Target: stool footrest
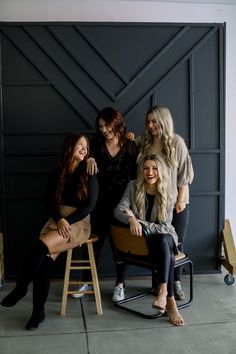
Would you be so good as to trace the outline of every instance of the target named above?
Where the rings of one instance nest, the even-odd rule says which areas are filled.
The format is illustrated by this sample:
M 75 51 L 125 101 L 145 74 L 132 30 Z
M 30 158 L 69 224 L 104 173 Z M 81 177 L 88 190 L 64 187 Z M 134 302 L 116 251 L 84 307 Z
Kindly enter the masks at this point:
M 68 269 L 73 270 L 86 270 L 91 269 L 91 266 L 70 266 L 70 268 Z
M 68 290 L 67 293 L 70 294 L 93 294 L 96 293 L 92 290 L 84 291 L 75 291 L 77 290 L 72 291 Z
M 78 281 L 80 280 L 76 281 L 78 280 L 72 280 L 74 281 L 69 281 L 68 284 L 71 285 L 82 285 L 86 284 L 89 285 L 93 285 L 93 282 L 91 281 Z

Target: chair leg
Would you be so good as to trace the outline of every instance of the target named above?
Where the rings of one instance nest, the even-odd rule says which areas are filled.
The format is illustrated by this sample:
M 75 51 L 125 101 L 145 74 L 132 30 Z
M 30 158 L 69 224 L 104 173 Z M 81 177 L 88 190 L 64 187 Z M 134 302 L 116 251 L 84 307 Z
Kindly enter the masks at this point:
M 99 315 L 104 313 L 103 312 L 101 302 L 100 288 L 98 279 L 96 266 L 93 248 L 93 244 L 92 243 L 88 243 L 90 244 L 87 244 L 90 263 L 91 269 L 92 279 L 94 290 L 96 304 L 97 312 Z
M 155 273 L 152 273 L 152 289 L 143 293 L 132 296 L 118 302 L 114 303 L 115 306 L 121 309 L 137 315 L 144 318 L 150 319 L 154 319 L 163 316 L 163 314 L 158 314 L 156 313 L 152 315 L 152 314 L 149 315 L 140 311 L 136 310 L 123 305 L 129 302 L 148 295 L 155 295 L 157 288 L 156 290 L 157 283 L 155 279 Z M 185 260 L 180 261 L 182 262 L 177 262 L 174 267 L 182 266 L 188 263 L 190 272 L 189 277 L 189 289 L 190 293 L 189 296 L 189 300 L 186 302 L 177 306 L 179 310 L 188 306 L 189 306 L 192 301 L 193 297 L 193 265 L 192 261 L 188 258 Z
M 126 306 L 123 306 L 123 304 L 125 304 L 131 301 L 150 295 L 155 296 L 157 291 L 158 285 L 157 273 L 156 270 L 152 269 L 152 287 L 148 290 L 142 293 L 137 294 L 119 301 L 113 304 L 117 307 L 121 309 L 137 315 L 144 318 L 149 319 L 155 319 L 162 316 L 162 314 L 158 313 L 150 314 L 150 315 L 140 311 L 132 309 Z
M 189 266 L 189 300 L 186 302 L 177 306 L 179 310 L 180 309 L 184 308 L 188 306 L 189 306 L 193 299 L 193 264 L 191 260 L 189 259 L 187 259 L 187 260 L 181 263 L 181 266 L 188 264 Z
M 1 290 L 3 286 L 2 285 L 3 271 L 3 261 L 1 253 L 0 255 L 0 290 Z
M 69 249 L 67 252 L 67 256 L 66 263 L 64 279 L 63 292 L 61 308 L 61 316 L 65 315 L 66 309 L 68 292 L 69 284 L 70 270 L 72 255 L 72 249 Z
M 137 299 L 150 295 L 154 295 L 153 291 L 152 290 L 136 295 L 132 296 L 118 302 L 114 303 L 115 306 L 119 308 L 128 312 L 133 313 L 141 317 L 148 319 L 155 319 L 162 316 L 164 315 L 160 313 L 149 314 L 151 315 L 149 315 L 140 311 L 135 310 L 122 305 L 124 304 Z

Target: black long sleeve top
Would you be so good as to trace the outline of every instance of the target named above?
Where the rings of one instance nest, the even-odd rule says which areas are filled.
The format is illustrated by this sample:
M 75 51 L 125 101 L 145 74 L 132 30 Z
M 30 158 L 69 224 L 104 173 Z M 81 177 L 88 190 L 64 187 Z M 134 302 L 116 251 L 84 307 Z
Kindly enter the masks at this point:
M 124 192 L 129 181 L 136 178 L 137 169 L 136 162 L 138 151 L 135 142 L 127 140 L 122 149 L 114 157 L 110 155 L 104 142 L 98 141 L 95 136 L 90 142 L 91 153 L 97 163 L 99 171 L 97 175 L 98 177 L 99 187 L 98 208 L 102 206 L 103 210 L 112 215 L 114 209 L 120 200 Z
M 79 165 L 75 170 L 75 171 L 67 176 L 62 196 L 62 205 L 69 206 L 77 208 L 74 212 L 65 218 L 70 224 L 72 224 L 84 218 L 92 212 L 95 207 L 98 195 L 98 183 L 96 175 L 92 176 L 88 176 L 88 197 L 84 200 L 80 200 L 77 196 L 78 181 L 79 181 L 81 173 L 81 169 L 86 167 Z M 58 181 L 59 174 L 59 170 L 55 169 L 49 176 L 47 196 L 50 216 L 57 222 L 62 218 L 58 207 L 55 207 L 54 198 L 54 194 L 56 190 Z

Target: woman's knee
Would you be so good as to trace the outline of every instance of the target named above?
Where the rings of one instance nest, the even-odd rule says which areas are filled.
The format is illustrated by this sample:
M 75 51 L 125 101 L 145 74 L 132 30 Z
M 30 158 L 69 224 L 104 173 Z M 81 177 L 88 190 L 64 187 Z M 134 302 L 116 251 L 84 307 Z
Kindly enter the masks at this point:
M 169 243 L 168 236 L 167 234 L 159 234 L 155 236 L 155 242 L 158 248 L 160 248 L 167 247 Z

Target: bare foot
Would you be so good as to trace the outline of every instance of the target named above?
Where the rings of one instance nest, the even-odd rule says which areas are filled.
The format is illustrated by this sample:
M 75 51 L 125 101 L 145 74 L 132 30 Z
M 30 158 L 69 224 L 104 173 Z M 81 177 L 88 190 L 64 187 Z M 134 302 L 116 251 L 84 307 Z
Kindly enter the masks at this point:
M 176 326 L 182 326 L 184 325 L 184 321 L 178 310 L 178 309 L 175 305 L 169 304 L 166 307 L 167 317 L 168 315 L 169 319 L 170 323 L 171 323 Z

